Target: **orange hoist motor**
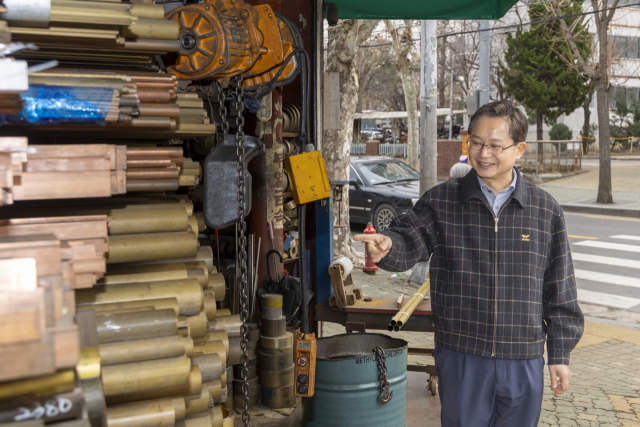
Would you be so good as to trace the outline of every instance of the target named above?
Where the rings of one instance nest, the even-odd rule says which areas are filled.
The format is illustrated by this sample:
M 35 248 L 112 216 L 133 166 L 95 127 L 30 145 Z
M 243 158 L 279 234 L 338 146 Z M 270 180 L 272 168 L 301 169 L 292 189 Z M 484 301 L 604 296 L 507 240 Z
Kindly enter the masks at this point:
M 202 4 L 193 4 L 177 8 L 167 13 L 165 19 L 176 21 L 180 26 L 179 40 L 181 49 L 176 53 L 168 55 L 165 59 L 169 70 L 181 79 L 200 80 L 217 80 L 225 87 L 233 76 L 243 74 L 245 88 L 262 86 L 273 81 L 285 61 L 289 59 L 277 79 L 278 83 L 285 84 L 293 79 L 299 71 L 300 63 L 292 53 L 302 46 L 301 35 L 293 23 L 283 16 L 274 12 L 269 5 L 251 5 L 242 0 L 208 0 Z

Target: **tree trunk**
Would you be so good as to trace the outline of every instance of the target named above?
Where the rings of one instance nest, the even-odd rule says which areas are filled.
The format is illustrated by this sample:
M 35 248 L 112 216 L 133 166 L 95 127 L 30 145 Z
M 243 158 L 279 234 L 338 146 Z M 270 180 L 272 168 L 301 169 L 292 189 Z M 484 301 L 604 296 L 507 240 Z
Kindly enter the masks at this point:
M 595 82 L 597 97 L 598 133 L 599 149 L 599 182 L 596 203 L 607 204 L 612 204 L 611 158 L 610 132 L 609 111 L 609 81 L 608 77 L 609 69 L 609 45 L 607 27 L 602 26 L 598 29 L 599 53 L 599 62 L 598 75 Z
M 417 98 L 416 89 L 412 64 L 412 58 L 416 57 L 413 47 L 413 41 L 411 37 L 411 21 L 405 20 L 404 43 L 401 43 L 398 31 L 391 21 L 386 20 L 385 24 L 391 36 L 395 54 L 395 66 L 401 78 L 403 88 L 407 117 L 408 132 L 407 136 L 408 152 L 408 163 L 413 169 L 418 169 L 419 165 L 418 149 L 419 141 L 419 126 L 417 114 Z
M 353 125 L 358 95 L 359 84 L 355 60 L 359 45 L 367 39 L 377 24 L 376 20 L 342 20 L 338 26 L 328 28 L 328 40 L 326 71 L 339 73 L 340 109 L 340 130 L 324 130 L 323 135 L 322 153 L 326 163 L 327 173 L 330 180 L 339 180 L 344 181 L 349 179 L 350 154 L 353 132 Z M 339 223 L 343 228 L 334 227 L 334 256 L 346 256 L 356 263 L 361 265 L 363 261 L 354 250 L 351 238 L 349 222 L 349 205 L 348 188 L 345 188 L 342 202 L 334 204 L 334 212 L 335 224 Z
M 536 116 L 537 137 L 537 141 L 543 140 L 543 114 L 541 110 L 538 110 Z M 537 152 L 538 162 L 541 168 L 545 165 L 543 164 L 544 158 L 544 145 L 542 142 L 538 142 L 537 147 Z M 541 171 L 544 171 L 542 168 Z
M 584 119 L 583 127 L 582 132 L 582 136 L 589 137 L 590 119 L 591 112 L 590 109 L 590 105 L 592 101 L 593 97 L 593 91 L 590 91 L 583 105 Z M 583 137 L 582 142 L 583 152 L 585 155 L 588 154 L 589 148 L 589 139 L 584 139 Z
M 438 86 L 438 107 L 444 107 L 445 97 L 446 81 L 445 77 L 446 65 L 446 54 L 448 42 L 446 37 L 444 37 L 439 40 L 438 53 L 438 82 L 440 83 Z

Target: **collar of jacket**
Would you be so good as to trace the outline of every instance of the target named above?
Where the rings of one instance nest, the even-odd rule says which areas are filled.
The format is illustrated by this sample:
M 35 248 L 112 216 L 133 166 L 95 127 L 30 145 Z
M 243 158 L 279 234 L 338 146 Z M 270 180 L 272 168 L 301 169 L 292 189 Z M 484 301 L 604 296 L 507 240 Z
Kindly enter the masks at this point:
M 472 169 L 461 181 L 462 188 L 461 193 L 462 202 L 465 203 L 472 199 L 476 199 L 483 200 L 484 196 L 480 187 L 477 177 L 477 173 Z M 516 182 L 516 187 L 511 196 L 511 198 L 515 199 L 523 208 L 526 207 L 527 193 L 526 184 L 523 177 L 519 176 Z M 515 172 L 518 173 L 516 169 L 514 168 Z

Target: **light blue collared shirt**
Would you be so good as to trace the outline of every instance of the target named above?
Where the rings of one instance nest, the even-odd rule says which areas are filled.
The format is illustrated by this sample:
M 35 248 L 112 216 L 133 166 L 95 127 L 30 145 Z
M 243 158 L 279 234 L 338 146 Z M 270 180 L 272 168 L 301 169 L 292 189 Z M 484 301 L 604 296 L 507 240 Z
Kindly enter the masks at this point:
M 500 210 L 500 209 L 510 197 L 515 189 L 517 180 L 518 173 L 513 168 L 512 173 L 513 178 L 512 182 L 508 188 L 500 192 L 496 195 L 494 191 L 486 185 L 482 179 L 478 175 L 477 178 L 479 183 L 482 191 L 489 204 L 492 208 L 496 218 Z

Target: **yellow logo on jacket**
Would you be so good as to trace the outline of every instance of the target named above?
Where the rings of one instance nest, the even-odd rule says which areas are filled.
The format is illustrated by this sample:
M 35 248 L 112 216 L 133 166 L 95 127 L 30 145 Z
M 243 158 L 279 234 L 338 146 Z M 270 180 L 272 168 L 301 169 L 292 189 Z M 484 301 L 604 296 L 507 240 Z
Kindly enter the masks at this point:
M 522 241 L 530 242 L 528 241 L 530 241 L 530 235 L 526 235 L 522 234 Z

